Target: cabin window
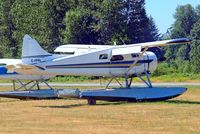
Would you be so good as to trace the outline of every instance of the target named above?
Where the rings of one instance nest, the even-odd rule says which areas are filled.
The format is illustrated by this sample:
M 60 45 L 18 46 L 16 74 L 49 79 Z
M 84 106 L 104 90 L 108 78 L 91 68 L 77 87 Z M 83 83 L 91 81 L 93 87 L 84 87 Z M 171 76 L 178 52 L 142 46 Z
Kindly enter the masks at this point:
M 119 61 L 124 59 L 125 58 L 121 55 L 114 55 L 113 57 L 112 55 L 111 61 Z
M 108 59 L 108 54 L 102 54 L 100 55 L 99 56 L 100 61 L 102 59 Z
M 134 58 L 139 57 L 139 54 L 134 53 L 136 54 L 132 54 L 130 55 Z
M 54 52 L 54 54 L 69 55 L 74 55 L 75 52 Z

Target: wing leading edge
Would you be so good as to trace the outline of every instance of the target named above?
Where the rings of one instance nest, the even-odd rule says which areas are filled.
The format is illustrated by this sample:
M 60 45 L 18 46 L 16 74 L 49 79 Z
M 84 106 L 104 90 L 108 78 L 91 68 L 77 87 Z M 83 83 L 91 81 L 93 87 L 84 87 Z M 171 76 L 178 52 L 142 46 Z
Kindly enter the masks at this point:
M 179 39 L 174 39 L 161 41 L 157 41 L 144 43 L 132 44 L 128 45 L 118 46 L 116 47 L 126 47 L 137 46 L 141 46 L 143 48 L 149 47 L 148 48 L 154 47 L 165 46 L 175 45 L 182 44 L 189 44 L 193 41 L 191 39 L 185 38 L 177 38 Z

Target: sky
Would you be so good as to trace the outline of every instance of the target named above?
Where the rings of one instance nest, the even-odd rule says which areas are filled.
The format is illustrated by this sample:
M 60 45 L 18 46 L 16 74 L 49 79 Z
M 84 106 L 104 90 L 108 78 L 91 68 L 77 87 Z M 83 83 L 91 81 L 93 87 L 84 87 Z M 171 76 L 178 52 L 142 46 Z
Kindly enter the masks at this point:
M 167 29 L 170 28 L 174 21 L 173 15 L 174 15 L 176 11 L 176 7 L 180 5 L 190 4 L 194 7 L 196 7 L 199 3 L 200 5 L 200 0 L 146 0 L 146 10 L 147 14 L 152 16 L 153 17 L 156 24 L 159 30 L 159 32 L 163 34 L 166 33 Z

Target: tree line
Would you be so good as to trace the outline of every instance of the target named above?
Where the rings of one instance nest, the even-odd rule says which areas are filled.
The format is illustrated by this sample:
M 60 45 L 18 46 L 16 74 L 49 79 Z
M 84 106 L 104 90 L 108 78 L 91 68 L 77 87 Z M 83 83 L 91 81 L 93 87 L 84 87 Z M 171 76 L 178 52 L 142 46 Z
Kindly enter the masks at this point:
M 200 5 L 196 6 L 198 7 L 193 7 L 189 4 L 181 6 L 177 6 L 174 16 L 175 21 L 172 26 L 164 36 L 163 34 L 163 38 L 180 38 L 184 37 L 191 38 L 192 40 L 192 45 L 179 45 L 167 47 L 165 50 L 165 57 L 167 58 L 166 63 L 170 66 L 182 73 L 189 72 L 187 73 L 194 72 L 192 73 L 200 72 Z
M 193 42 L 192 45 L 172 46 L 162 49 L 163 51 L 157 48 L 152 49 L 157 55 L 161 57 L 165 54 L 167 66 L 172 66 L 179 70 L 186 71 L 200 72 L 200 14 L 200 5 L 196 7 L 189 5 L 178 6 L 174 15 L 175 21 L 171 28 L 163 35 L 160 34 L 152 17 L 147 15 L 145 8 L 145 0 L 68 0 L 27 0 L 0 0 L 0 57 L 7 58 L 19 58 L 21 54 L 22 39 L 25 34 L 29 34 L 34 38 L 47 50 L 51 52 L 58 46 L 64 44 L 108 44 L 112 45 L 115 41 L 118 44 L 125 44 L 146 42 L 164 39 L 184 37 L 192 38 Z M 184 66 L 179 66 L 180 64 Z
M 0 34 L 1 44 L 0 57 L 20 57 L 22 39 L 25 34 L 29 34 L 40 42 L 45 49 L 52 51 L 56 46 L 67 43 L 90 44 L 113 44 L 114 41 L 118 44 L 124 44 L 144 42 L 158 40 L 159 34 L 152 17 L 151 16 L 147 16 L 145 8 L 145 0 L 97 0 L 58 0 L 60 1 L 52 0 L 0 0 Z

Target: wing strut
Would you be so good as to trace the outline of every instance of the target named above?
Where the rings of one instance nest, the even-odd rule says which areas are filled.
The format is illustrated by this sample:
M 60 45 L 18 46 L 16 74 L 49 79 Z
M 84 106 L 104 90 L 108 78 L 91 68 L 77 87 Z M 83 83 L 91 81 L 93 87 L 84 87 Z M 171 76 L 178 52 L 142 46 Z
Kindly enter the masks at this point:
M 138 58 L 131 64 L 129 68 L 126 72 L 125 74 L 128 75 L 128 73 L 129 73 L 132 68 L 133 70 L 133 68 L 139 60 L 140 58 L 141 60 L 141 58 L 146 51 L 147 51 L 148 47 L 145 47 L 143 51 L 141 52 L 143 53 L 140 53 Z
M 136 74 L 138 78 L 142 80 L 149 88 L 152 88 L 153 87 L 148 73 L 147 72 L 146 70 L 145 72 L 146 78 L 147 80 L 145 82 L 145 78 L 144 80 L 141 75 L 137 74 Z

